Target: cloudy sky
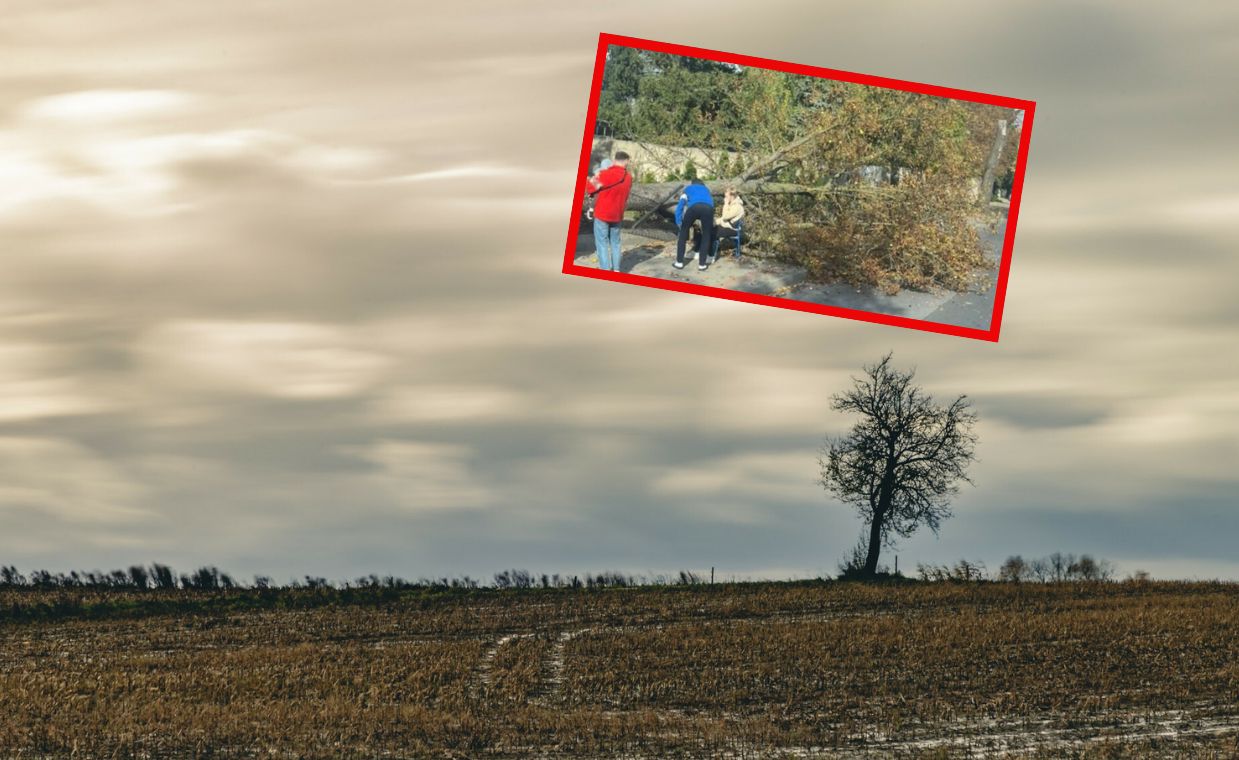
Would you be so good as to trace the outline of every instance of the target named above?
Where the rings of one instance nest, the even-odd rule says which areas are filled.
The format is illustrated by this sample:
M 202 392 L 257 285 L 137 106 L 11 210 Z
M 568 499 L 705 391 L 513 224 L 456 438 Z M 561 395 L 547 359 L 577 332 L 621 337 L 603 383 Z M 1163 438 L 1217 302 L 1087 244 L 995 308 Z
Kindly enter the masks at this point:
M 976 480 L 941 531 L 901 543 L 900 564 L 1086 551 L 1164 577 L 1239 577 L 1239 364 L 1234 357 L 1239 329 L 1239 157 L 1234 138 L 1239 106 L 1239 11 L 1220 3 L 944 3 L 682 3 L 491 2 L 91 3 L 10 1 L 0 33 L 0 548 L 0 563 L 67 571 L 162 560 L 183 568 L 211 562 L 240 575 L 489 575 L 508 566 L 550 572 L 707 570 L 738 576 L 809 576 L 833 570 L 860 530 L 855 517 L 814 485 L 820 440 L 849 426 L 827 404 L 861 366 L 890 350 L 936 395 L 970 394 L 982 416 Z M 605 31 L 1037 100 L 1038 107 L 1002 332 L 997 344 L 561 275 L 560 270 L 598 32 Z

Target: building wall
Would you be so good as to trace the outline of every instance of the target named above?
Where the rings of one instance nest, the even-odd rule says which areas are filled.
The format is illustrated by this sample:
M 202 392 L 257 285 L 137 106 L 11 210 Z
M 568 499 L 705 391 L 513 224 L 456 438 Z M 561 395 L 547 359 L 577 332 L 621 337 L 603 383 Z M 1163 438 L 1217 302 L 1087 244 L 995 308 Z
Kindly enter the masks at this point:
M 673 173 L 679 177 L 689 159 L 695 165 L 699 177 L 706 179 L 720 179 L 712 174 L 711 169 L 722 156 L 722 151 L 710 152 L 697 148 L 669 146 L 598 136 L 594 136 L 591 154 L 591 172 L 606 158 L 612 157 L 615 152 L 623 150 L 630 156 L 629 170 L 640 180 L 644 180 L 647 174 L 653 174 L 652 181 L 664 181 Z M 733 164 L 741 154 L 727 151 L 729 164 Z

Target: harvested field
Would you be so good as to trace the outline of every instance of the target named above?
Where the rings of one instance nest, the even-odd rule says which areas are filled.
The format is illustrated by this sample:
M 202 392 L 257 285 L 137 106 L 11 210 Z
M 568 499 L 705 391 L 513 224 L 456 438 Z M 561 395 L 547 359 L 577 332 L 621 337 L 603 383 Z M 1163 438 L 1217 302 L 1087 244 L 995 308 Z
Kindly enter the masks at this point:
M 1233 584 L 930 584 L 870 585 L 818 582 L 584 590 L 410 590 L 352 594 L 331 589 L 215 592 L 69 592 L 17 589 L 0 592 L 0 752 L 4 757 L 359 757 L 470 756 L 705 757 L 1235 757 L 1239 751 L 1239 588 Z

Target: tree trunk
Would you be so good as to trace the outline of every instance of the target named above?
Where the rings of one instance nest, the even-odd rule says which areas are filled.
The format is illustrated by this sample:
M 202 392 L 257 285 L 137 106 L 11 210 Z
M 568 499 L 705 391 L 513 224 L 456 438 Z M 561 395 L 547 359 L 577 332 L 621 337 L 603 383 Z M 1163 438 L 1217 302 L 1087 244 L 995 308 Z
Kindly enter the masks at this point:
M 871 578 L 876 575 L 878 559 L 881 547 L 882 529 L 889 515 L 893 500 L 895 474 L 894 455 L 893 448 L 886 462 L 884 477 L 879 487 L 878 502 L 874 511 L 870 531 L 869 544 L 864 571 L 866 576 Z
M 659 183 L 633 184 L 627 206 L 628 211 L 649 212 L 662 207 L 673 206 L 678 201 L 679 191 L 686 186 L 687 182 L 661 182 Z M 731 180 L 713 180 L 702 182 L 714 196 L 721 197 L 728 186 L 735 185 L 741 194 L 810 194 L 826 188 L 815 188 L 798 184 L 769 182 L 757 180 L 738 182 Z
M 881 533 L 882 517 L 876 512 L 870 527 L 870 531 L 868 551 L 864 568 L 864 575 L 870 578 L 875 577 L 877 570 L 877 566 L 881 544 Z
M 755 162 L 748 169 L 732 179 L 705 182 L 712 195 L 721 196 L 728 186 L 734 185 L 743 193 L 812 193 L 814 188 L 794 184 L 766 182 L 755 178 L 768 173 L 784 156 L 828 131 L 826 127 L 809 133 L 788 143 L 764 158 Z M 686 183 L 664 182 L 660 183 L 634 184 L 628 202 L 627 209 L 644 213 L 637 226 L 652 213 L 677 201 L 679 191 Z
M 996 168 L 1001 157 L 1007 134 L 1007 120 L 999 120 L 994 143 L 986 163 L 979 190 L 978 202 L 983 206 L 989 203 L 993 190 Z

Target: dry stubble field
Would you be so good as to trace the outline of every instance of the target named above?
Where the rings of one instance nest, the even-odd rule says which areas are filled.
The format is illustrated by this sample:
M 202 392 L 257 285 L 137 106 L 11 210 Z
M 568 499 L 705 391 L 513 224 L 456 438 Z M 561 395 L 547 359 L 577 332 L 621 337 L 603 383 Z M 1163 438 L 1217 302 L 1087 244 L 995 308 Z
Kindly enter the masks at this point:
M 862 584 L 820 582 L 593 590 L 417 590 L 348 594 L 331 590 L 122 592 L 0 591 L 0 757 L 244 757 L 351 758 L 444 756 L 727 757 L 1239 757 L 1239 587 L 1234 584 Z

